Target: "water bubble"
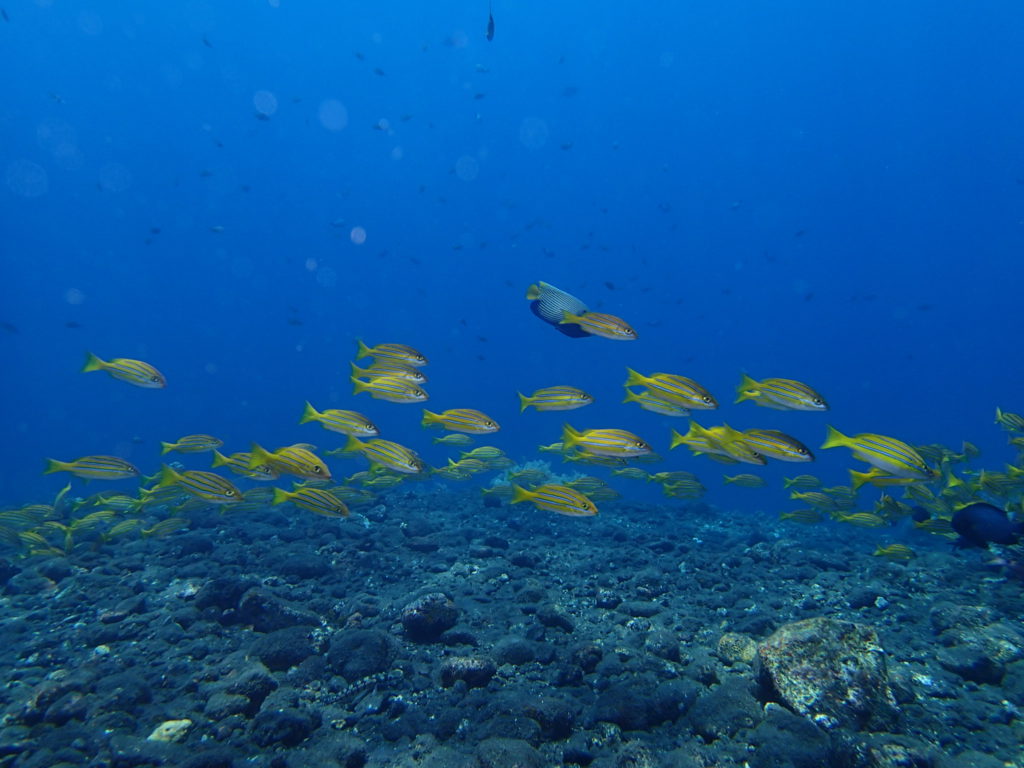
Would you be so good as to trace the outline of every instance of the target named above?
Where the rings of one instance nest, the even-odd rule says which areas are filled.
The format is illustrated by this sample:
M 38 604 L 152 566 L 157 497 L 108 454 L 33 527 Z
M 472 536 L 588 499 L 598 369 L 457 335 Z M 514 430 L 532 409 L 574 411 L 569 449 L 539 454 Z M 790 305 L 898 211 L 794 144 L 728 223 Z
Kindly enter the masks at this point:
M 357 226 L 352 228 L 350 235 L 351 242 L 357 245 L 361 245 L 365 243 L 367 236 L 366 230 L 363 227 Z
M 278 106 L 278 102 L 276 97 L 272 92 L 265 90 L 259 90 L 254 93 L 253 98 L 253 103 L 257 112 L 266 116 L 271 116 L 276 113 Z
M 111 163 L 100 168 L 99 175 L 99 182 L 100 186 L 104 191 L 111 192 L 121 192 L 126 190 L 132 185 L 132 174 L 125 166 L 115 163 Z
M 316 270 L 318 263 L 315 258 L 307 258 L 305 262 L 305 270 L 312 272 Z
M 537 149 L 541 148 L 546 144 L 549 134 L 549 130 L 546 121 L 540 118 L 531 117 L 523 120 L 520 126 L 519 135 L 520 142 L 529 149 Z
M 341 102 L 335 99 L 327 99 L 320 104 L 318 114 L 319 119 L 324 128 L 331 131 L 341 131 L 347 126 L 348 120 L 348 115 L 347 110 Z
M 48 192 L 48 176 L 46 171 L 42 166 L 25 159 L 19 159 L 7 166 L 5 178 L 8 188 L 16 194 L 25 197 L 38 197 Z
M 455 166 L 456 175 L 463 181 L 472 181 L 476 179 L 479 173 L 479 164 L 476 159 L 468 155 L 464 155 L 457 160 Z
M 85 294 L 80 290 L 76 288 L 69 288 L 65 293 L 65 299 L 68 304 L 73 305 L 79 305 L 83 303 L 85 299 Z

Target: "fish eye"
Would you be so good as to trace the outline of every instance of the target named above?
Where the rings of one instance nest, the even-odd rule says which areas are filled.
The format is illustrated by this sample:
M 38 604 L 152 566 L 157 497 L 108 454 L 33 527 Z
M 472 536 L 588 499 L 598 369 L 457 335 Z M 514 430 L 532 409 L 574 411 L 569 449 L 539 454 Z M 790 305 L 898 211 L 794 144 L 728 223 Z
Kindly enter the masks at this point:
M 824 401 L 820 398 L 815 398 L 811 401 L 816 405 L 823 405 Z
M 151 376 L 150 379 L 151 382 L 157 383 L 160 381 L 159 377 L 155 376 Z
M 320 466 L 315 466 L 314 468 L 314 472 L 318 474 L 322 474 L 323 470 Z
M 634 443 L 637 448 L 641 448 L 644 447 L 644 442 L 639 440 Z
M 702 401 L 707 404 L 710 404 L 712 401 L 711 397 L 707 396 L 702 396 Z
M 805 448 L 802 447 L 797 449 L 797 452 L 802 455 L 806 455 L 809 451 Z
M 230 490 L 230 489 L 226 491 L 226 496 L 231 497 L 233 497 L 235 494 L 234 490 Z

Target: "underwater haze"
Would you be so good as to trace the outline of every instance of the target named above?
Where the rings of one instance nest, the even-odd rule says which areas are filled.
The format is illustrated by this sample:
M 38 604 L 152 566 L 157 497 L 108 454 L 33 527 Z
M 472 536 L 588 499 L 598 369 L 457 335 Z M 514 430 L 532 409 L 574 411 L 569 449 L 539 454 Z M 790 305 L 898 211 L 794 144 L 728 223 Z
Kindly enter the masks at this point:
M 0 765 L 152 765 L 510 765 L 885 765 L 879 754 L 901 748 L 920 765 L 1024 765 L 1024 642 L 1020 532 L 1024 441 L 1021 289 L 1024 284 L 1024 10 L 1015 2 L 812 3 L 475 1 L 85 3 L 1 0 L 0 57 L 6 75 L 0 111 L 0 352 L 3 362 L 0 464 L 0 554 L 7 678 L 21 681 L 1 695 Z M 802 653 L 789 632 L 798 623 L 838 656 L 862 658 L 867 689 L 893 691 L 852 713 L 836 688 L 852 684 L 824 660 L 816 693 L 795 692 L 786 666 Z M 425 355 L 428 401 L 354 392 L 351 365 L 394 362 L 405 353 L 381 345 L 404 345 Z M 300 421 L 305 405 L 359 412 L 421 470 L 395 468 L 396 450 Z M 526 294 L 548 283 L 586 306 L 578 322 L 545 322 Z M 594 399 L 579 410 L 521 410 L 518 396 L 553 386 L 578 387 Z M 685 403 L 672 382 L 623 389 L 629 371 L 685 377 L 714 396 L 715 409 Z M 749 429 L 773 430 L 813 451 L 814 462 L 786 460 L 751 448 Z M 167 386 L 135 386 L 115 369 L 83 371 L 88 355 L 152 365 Z M 161 454 L 161 443 L 209 434 L 222 454 L 247 453 L 238 467 L 211 470 L 209 447 Z M 768 380 L 779 378 L 827 400 L 827 411 L 770 400 Z M 333 491 L 280 452 L 301 444 L 330 467 Z M 501 427 L 491 435 L 460 428 L 450 409 L 478 409 Z M 246 475 L 254 443 L 266 450 L 271 484 Z M 102 686 L 113 674 L 144 693 L 126 703 Z M 614 341 L 594 323 L 607 314 L 636 338 Z M 333 492 L 348 520 L 325 511 L 309 489 Z M 460 455 L 482 445 L 501 450 L 478 467 Z M 644 391 L 677 415 L 622 401 Z M 875 642 L 890 655 L 880 671 L 866 660 Z M 443 416 L 447 429 L 423 427 L 424 407 Z M 762 388 L 736 403 L 744 374 Z M 988 515 L 968 533 L 965 508 Z M 262 695 L 230 687 L 258 677 Z M 581 514 L 580 493 L 601 511 Z

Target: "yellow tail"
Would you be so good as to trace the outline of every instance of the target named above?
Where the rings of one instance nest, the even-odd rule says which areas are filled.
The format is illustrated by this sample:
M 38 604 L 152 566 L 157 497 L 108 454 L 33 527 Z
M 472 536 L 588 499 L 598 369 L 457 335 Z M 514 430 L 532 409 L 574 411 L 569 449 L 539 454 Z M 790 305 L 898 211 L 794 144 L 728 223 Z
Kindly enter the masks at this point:
M 91 352 L 87 352 L 87 356 L 85 364 L 81 372 L 90 372 L 105 369 L 106 363 Z
M 635 393 L 632 390 L 626 389 L 626 395 L 622 402 L 622 403 L 639 402 L 641 401 L 641 398 Z
M 299 422 L 300 425 L 312 421 L 316 421 L 321 414 L 307 401 L 302 415 Z
M 43 474 L 49 474 L 65 470 L 68 466 L 67 463 L 58 461 L 53 459 L 47 458 Z
M 581 433 L 572 428 L 567 422 L 563 427 L 562 437 L 563 449 L 572 448 L 580 442 Z
M 161 441 L 160 446 L 161 444 L 161 456 L 175 449 L 176 444 Z
M 358 360 L 370 356 L 373 354 L 370 348 L 366 346 L 361 339 L 357 339 L 357 352 L 356 359 Z
M 572 313 L 567 310 L 563 310 L 562 317 L 558 324 L 579 324 L 582 319 L 581 315 L 576 315 Z
M 362 392 L 367 391 L 369 388 L 367 384 L 354 377 L 350 377 L 350 380 L 353 384 L 353 394 L 358 394 Z
M 268 466 L 272 460 L 272 455 L 260 446 L 259 444 L 253 443 L 251 449 L 250 460 L 248 466 L 249 469 L 255 469 L 261 466 Z
M 681 434 L 673 428 L 671 431 L 670 450 L 675 448 L 682 444 L 686 444 L 688 438 Z
M 431 427 L 441 422 L 441 418 L 440 415 L 432 412 L 427 409 L 423 409 L 423 417 L 421 421 L 421 426 L 426 427 Z
M 271 504 L 276 505 L 289 501 L 289 494 L 281 489 L 275 487 Z
M 530 500 L 534 495 L 534 494 L 518 485 L 512 484 L 513 492 L 511 503 L 514 504 Z
M 155 486 L 156 488 L 165 487 L 176 484 L 182 477 L 171 467 L 165 464 L 161 468 L 159 483 Z
M 827 427 L 827 434 L 825 442 L 821 446 L 822 449 L 837 447 L 842 447 L 848 445 L 849 439 L 829 424 Z
M 361 453 L 364 447 L 363 443 L 353 436 L 349 436 L 343 448 L 344 451 Z
M 743 372 L 740 384 L 737 386 L 736 391 L 738 396 L 734 402 L 737 403 L 755 399 L 759 393 L 759 383 Z
M 532 403 L 532 398 L 525 396 L 521 392 L 517 392 L 520 402 L 520 413 L 524 412 Z
M 229 465 L 230 461 L 225 456 L 215 449 L 214 448 L 213 454 L 212 467 L 215 468 Z
M 624 385 L 625 387 L 634 386 L 647 386 L 649 383 L 649 379 L 631 368 L 627 367 L 627 379 Z
M 872 476 L 870 472 L 861 472 L 854 470 L 849 470 L 851 482 L 851 487 L 853 491 L 856 491 L 864 485 L 869 482 Z

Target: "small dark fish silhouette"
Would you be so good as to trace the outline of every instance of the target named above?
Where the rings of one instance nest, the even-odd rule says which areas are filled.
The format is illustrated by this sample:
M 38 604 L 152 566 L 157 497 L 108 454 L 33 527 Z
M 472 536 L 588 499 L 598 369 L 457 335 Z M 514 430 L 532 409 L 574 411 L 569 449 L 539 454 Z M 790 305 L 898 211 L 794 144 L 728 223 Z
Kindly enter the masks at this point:
M 489 13 L 487 26 L 486 31 L 486 39 L 491 42 L 494 38 L 495 28 L 495 24 L 493 14 L 489 3 Z
M 10 18 L 8 14 L 5 9 L 0 9 L 0 15 L 2 15 L 4 21 L 6 22 L 10 22 Z
M 208 38 L 205 34 L 202 38 L 202 42 L 205 46 L 209 48 L 213 48 L 212 44 Z
M 19 333 L 18 328 L 14 325 L 8 322 L 0 322 L 0 328 L 10 333 L 16 334 Z

